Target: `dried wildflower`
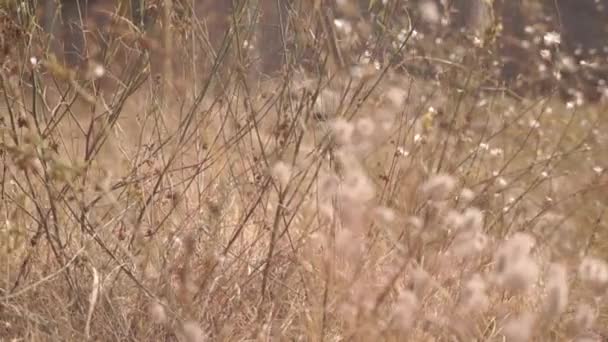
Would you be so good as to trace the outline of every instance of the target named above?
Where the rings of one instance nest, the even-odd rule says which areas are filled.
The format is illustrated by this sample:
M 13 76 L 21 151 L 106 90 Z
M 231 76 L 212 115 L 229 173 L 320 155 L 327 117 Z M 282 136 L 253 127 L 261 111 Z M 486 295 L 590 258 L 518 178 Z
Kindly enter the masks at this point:
M 362 170 L 351 170 L 346 173 L 342 186 L 342 194 L 348 199 L 357 202 L 366 202 L 372 199 L 375 195 L 375 190 L 373 184 L 367 175 L 364 174 Z
M 396 108 L 402 108 L 406 98 L 406 92 L 401 89 L 395 87 L 391 87 L 387 92 L 386 95 L 391 104 Z
M 339 254 L 345 257 L 349 260 L 356 258 L 361 255 L 362 249 L 361 250 L 362 244 L 360 240 L 351 230 L 347 229 L 342 229 L 336 233 L 335 242 L 336 249 Z
M 486 292 L 487 288 L 485 281 L 479 274 L 476 274 L 465 283 L 461 292 L 459 301 L 458 310 L 461 315 L 466 315 L 475 312 L 479 313 L 485 311 L 489 304 L 489 299 Z
M 436 24 L 440 22 L 441 17 L 439 13 L 439 10 L 435 1 L 425 0 L 419 3 L 419 9 L 422 19 L 427 22 L 432 24 Z
M 417 298 L 423 298 L 426 294 L 427 290 L 430 288 L 432 280 L 430 274 L 421 267 L 415 266 L 411 271 L 410 283 L 410 287 L 414 293 Z
M 517 233 L 501 245 L 494 256 L 495 268 L 495 282 L 504 289 L 513 293 L 524 292 L 535 283 L 538 277 L 539 268 L 530 255 L 531 250 L 535 243 L 533 237 L 524 233 Z
M 377 217 L 384 222 L 389 223 L 394 222 L 396 218 L 396 216 L 395 211 L 391 209 L 386 207 L 380 206 L 381 207 L 376 207 L 374 211 Z
M 595 166 L 591 169 L 595 172 L 594 173 L 598 174 L 602 174 L 604 170 L 601 166 Z
M 353 134 L 355 129 L 354 125 L 342 118 L 336 118 L 331 124 L 331 128 L 333 135 L 338 143 L 338 144 L 345 145 L 351 143 Z
M 271 172 L 272 176 L 276 178 L 282 187 L 285 188 L 288 184 L 291 177 L 291 167 L 285 163 L 281 161 L 278 161 L 272 168 Z
M 542 58 L 547 60 L 551 59 L 551 51 L 547 49 L 544 49 L 540 51 L 540 54 Z
M 198 323 L 191 321 L 183 323 L 182 330 L 184 337 L 187 342 L 203 342 L 207 340 L 204 331 L 200 327 Z
M 352 34 L 353 30 L 351 23 L 343 19 L 334 19 L 334 25 L 337 30 L 341 33 L 345 35 L 349 35 Z
M 508 342 L 521 342 L 530 341 L 532 336 L 535 323 L 535 317 L 529 313 L 525 313 L 518 317 L 514 318 L 508 320 L 502 328 L 502 332 Z
M 415 294 L 411 291 L 404 290 L 400 293 L 394 308 L 393 317 L 392 322 L 395 328 L 404 331 L 409 331 L 413 326 L 415 322 L 416 318 L 416 314 L 418 310 L 419 305 L 419 301 Z
M 483 232 L 474 230 L 466 230 L 457 234 L 450 248 L 451 253 L 456 257 L 460 258 L 464 258 L 475 255 L 481 252 L 485 249 L 488 244 L 488 238 Z
M 502 156 L 504 153 L 503 149 L 499 148 L 492 148 L 489 152 L 491 156 L 496 157 Z
M 468 205 L 475 197 L 475 194 L 471 189 L 467 188 L 463 188 L 459 196 L 459 200 L 461 200 L 462 201 L 464 205 Z
M 583 283 L 593 291 L 597 295 L 603 295 L 608 287 L 608 265 L 602 260 L 592 257 L 585 257 L 579 267 L 579 276 Z
M 561 42 L 561 37 L 559 33 L 555 32 L 548 32 L 543 36 L 543 40 L 545 45 L 550 46 L 559 45 Z
M 455 210 L 450 210 L 444 215 L 443 220 L 445 227 L 446 230 L 450 233 L 454 230 L 456 231 L 461 229 L 464 225 L 464 216 L 459 212 Z
M 496 183 L 499 188 L 501 189 L 505 189 L 508 185 L 508 181 L 503 177 L 497 177 L 496 179 Z
M 318 112 L 322 113 L 326 115 L 333 115 L 337 112 L 341 99 L 341 97 L 339 93 L 333 90 L 329 89 L 324 89 L 319 95 L 316 100 L 314 106 L 314 110 Z
M 544 310 L 545 318 L 550 319 L 555 318 L 563 313 L 568 303 L 568 299 L 569 291 L 568 287 L 567 270 L 563 265 L 557 264 L 551 264 L 549 268 L 545 288 L 547 294 L 544 303 Z
M 362 118 L 357 121 L 356 126 L 357 133 L 364 137 L 369 137 L 373 134 L 375 129 L 375 125 L 373 121 L 369 118 Z
M 152 303 L 149 307 L 149 314 L 151 318 L 154 322 L 158 324 L 162 324 L 166 322 L 167 318 L 165 310 L 163 306 L 159 303 L 155 302 L 156 303 Z
M 398 146 L 396 150 L 397 155 L 404 157 L 408 157 L 410 154 L 410 152 L 403 147 L 402 146 Z
M 481 231 L 483 227 L 484 217 L 482 211 L 474 207 L 470 207 L 465 210 L 462 216 L 463 218 L 463 227 L 470 230 L 477 231 Z
M 422 185 L 421 190 L 429 200 L 440 200 L 447 199 L 454 188 L 456 184 L 454 177 L 447 175 L 443 174 L 439 174 L 432 177 L 425 183 Z

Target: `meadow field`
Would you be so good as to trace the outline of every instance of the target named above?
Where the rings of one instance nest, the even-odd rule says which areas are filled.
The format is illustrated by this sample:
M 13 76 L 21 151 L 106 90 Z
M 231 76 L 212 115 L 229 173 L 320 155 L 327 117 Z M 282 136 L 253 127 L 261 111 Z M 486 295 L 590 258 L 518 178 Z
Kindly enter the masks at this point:
M 263 72 L 268 55 L 256 47 L 265 38 L 256 35 L 257 6 L 242 6 L 227 19 L 231 24 L 225 35 L 211 37 L 212 27 L 171 1 L 156 1 L 161 18 L 154 28 L 144 31 L 117 11 L 112 17 L 113 28 L 102 35 L 88 33 L 90 57 L 83 66 L 69 67 L 51 50 L 49 37 L 36 22 L 36 9 L 8 1 L 0 14 L 0 341 L 557 341 L 608 341 L 608 220 L 608 88 L 597 86 L 599 95 L 587 96 L 589 87 L 569 69 L 570 59 L 560 48 L 562 34 L 544 26 L 529 26 L 526 55 L 518 55 L 518 75 L 505 79 L 500 23 L 491 20 L 479 29 L 451 33 L 449 28 L 433 29 L 442 19 L 432 6 L 419 8 L 420 26 L 414 25 L 405 2 L 371 1 L 375 16 L 360 15 L 346 0 L 328 10 L 320 0 L 308 8 L 291 8 L 283 21 L 278 68 L 271 76 Z

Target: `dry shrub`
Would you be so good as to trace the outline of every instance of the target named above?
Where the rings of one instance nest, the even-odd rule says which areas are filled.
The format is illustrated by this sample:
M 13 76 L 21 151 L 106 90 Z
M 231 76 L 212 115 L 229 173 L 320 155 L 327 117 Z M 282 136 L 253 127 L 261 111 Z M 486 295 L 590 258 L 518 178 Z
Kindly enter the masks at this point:
M 241 53 L 245 43 L 254 44 L 253 8 L 244 8 L 238 25 L 233 25 L 222 45 L 230 54 L 215 54 L 213 63 L 187 43 L 205 41 L 205 20 L 174 11 L 192 21 L 171 31 L 173 51 L 162 56 L 205 70 L 205 74 L 156 78 L 149 54 L 136 50 L 98 63 L 103 72 L 86 75 L 43 54 L 32 56 L 38 40 L 20 40 L 23 50 L 11 51 L 12 65 L 1 69 L 0 174 L 0 257 L 3 273 L 0 289 L 0 337 L 29 340 L 275 340 L 548 341 L 601 341 L 605 336 L 608 277 L 605 248 L 606 124 L 601 104 L 563 103 L 550 97 L 515 99 L 504 90 L 488 88 L 487 50 L 466 50 L 468 60 L 450 71 L 449 77 L 423 78 L 405 72 L 399 56 L 411 46 L 430 43 L 400 24 L 401 15 L 376 1 L 389 25 L 379 26 L 350 2 L 339 2 L 331 11 L 334 27 L 299 27 L 284 32 L 313 33 L 305 44 L 287 33 L 286 63 L 278 76 L 262 81 L 247 74 L 257 55 Z M 284 25 L 327 24 L 330 17 L 301 19 L 293 7 Z M 121 50 L 134 36 L 110 35 L 109 45 Z M 420 9 L 432 25 L 442 16 L 428 3 Z M 104 79 L 114 80 L 110 88 L 99 86 Z M 297 64 L 297 55 L 311 59 Z M 425 63 L 442 63 L 426 56 Z M 312 53 L 297 49 L 318 48 Z

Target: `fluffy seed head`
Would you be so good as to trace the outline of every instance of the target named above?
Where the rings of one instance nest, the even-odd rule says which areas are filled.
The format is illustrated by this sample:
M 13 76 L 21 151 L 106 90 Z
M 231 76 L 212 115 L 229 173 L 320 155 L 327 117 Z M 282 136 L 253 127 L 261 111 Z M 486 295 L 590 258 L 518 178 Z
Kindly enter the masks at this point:
M 502 332 L 508 342 L 525 342 L 530 341 L 532 336 L 535 323 L 535 317 L 529 313 L 525 313 L 518 317 L 514 318 L 508 320 L 502 328 Z
M 291 167 L 285 163 L 281 161 L 278 161 L 272 168 L 271 172 L 272 176 L 276 178 L 282 187 L 285 188 L 288 184 L 291 177 Z
M 517 233 L 501 245 L 494 256 L 495 270 L 495 282 L 504 289 L 513 293 L 524 292 L 534 284 L 538 278 L 539 268 L 530 255 L 531 250 L 535 243 L 533 237 L 524 233 Z
M 396 304 L 394 309 L 393 316 L 393 323 L 397 329 L 404 331 L 410 330 L 413 326 L 415 322 L 419 304 L 418 298 L 416 296 L 412 291 L 405 290 L 400 293 Z
M 150 316 L 155 323 L 160 324 L 165 323 L 167 318 L 165 310 L 163 306 L 159 303 L 156 303 L 156 302 L 151 304 L 149 308 L 149 312 Z
M 338 144 L 342 145 L 346 145 L 351 143 L 353 134 L 355 130 L 355 128 L 353 124 L 349 122 L 342 118 L 336 118 L 331 124 L 331 129 L 332 133 Z
M 592 257 L 585 257 L 579 267 L 579 276 L 583 283 L 587 286 L 597 295 L 603 295 L 608 287 L 608 265 L 602 260 Z
M 426 197 L 431 200 L 443 200 L 447 198 L 453 190 L 456 184 L 454 177 L 444 174 L 440 174 L 432 177 L 425 183 L 422 185 L 421 190 Z
M 206 337 L 204 331 L 200 327 L 198 323 L 191 321 L 183 323 L 182 330 L 184 337 L 187 342 L 202 342 L 206 341 Z
M 489 306 L 489 299 L 486 292 L 487 287 L 485 281 L 479 274 L 476 274 L 465 283 L 461 292 L 460 301 L 458 309 L 462 316 L 475 312 L 482 312 Z

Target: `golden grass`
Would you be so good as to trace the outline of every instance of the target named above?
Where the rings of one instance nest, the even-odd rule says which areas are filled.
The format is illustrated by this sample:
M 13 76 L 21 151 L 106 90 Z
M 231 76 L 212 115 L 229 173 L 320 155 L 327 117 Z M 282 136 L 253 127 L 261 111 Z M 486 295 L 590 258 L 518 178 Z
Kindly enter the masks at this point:
M 607 336 L 605 301 L 608 284 L 605 217 L 607 180 L 605 104 L 564 103 L 550 95 L 516 99 L 503 89 L 488 89 L 489 70 L 478 67 L 494 56 L 484 49 L 471 50 L 437 81 L 412 76 L 389 62 L 417 39 L 398 29 L 388 30 L 377 41 L 397 41 L 382 62 L 371 60 L 343 68 L 321 66 L 339 50 L 355 63 L 361 37 L 350 40 L 322 33 L 316 56 L 317 70 L 289 65 L 282 75 L 262 81 L 246 72 L 256 56 L 240 54 L 238 29 L 222 45 L 231 55 L 216 54 L 230 68 L 218 70 L 179 48 L 192 40 L 174 31 L 172 42 L 175 52 L 158 54 L 164 69 L 175 67 L 175 61 L 205 63 L 201 73 L 172 78 L 155 78 L 155 57 L 125 49 L 119 34 L 110 45 L 120 60 L 98 61 L 106 73 L 97 75 L 68 70 L 46 55 L 37 55 L 35 66 L 30 59 L 34 41 L 22 41 L 22 51 L 11 51 L 1 72 L 0 171 L 0 340 L 51 341 L 205 341 L 291 340 L 314 341 L 498 341 L 600 341 Z M 424 57 L 427 62 L 441 64 L 448 59 Z

